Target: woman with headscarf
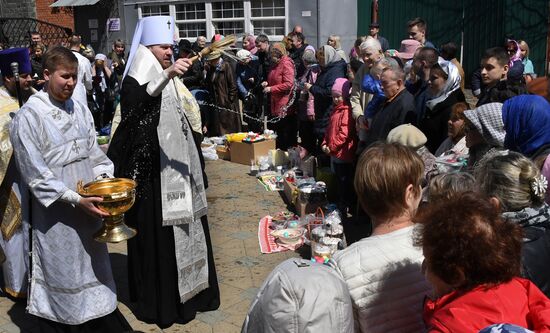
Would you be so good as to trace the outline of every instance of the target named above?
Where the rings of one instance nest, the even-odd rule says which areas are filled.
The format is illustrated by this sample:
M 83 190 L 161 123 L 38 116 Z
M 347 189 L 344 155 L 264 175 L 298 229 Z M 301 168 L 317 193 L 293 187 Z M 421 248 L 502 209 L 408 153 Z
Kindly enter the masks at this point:
M 426 108 L 419 123 L 419 129 L 423 131 L 427 137 L 426 146 L 433 154 L 447 137 L 447 124 L 453 107 L 456 103 L 465 102 L 465 97 L 460 87 L 461 78 L 457 67 L 450 62 L 439 58 L 438 64 L 436 64 L 431 68 L 428 83 L 429 94 L 432 96 L 426 101 Z
M 320 71 L 320 67 L 315 56 L 315 52 L 308 49 L 303 53 L 302 58 L 306 71 L 300 79 L 298 86 L 301 87 L 298 108 L 299 130 L 299 134 L 301 141 L 301 146 L 305 148 L 310 153 L 315 151 L 316 143 L 314 128 L 315 115 L 314 102 L 314 97 L 312 93 L 304 89 L 303 88 L 306 83 L 314 84 Z
M 257 48 L 255 42 L 256 39 L 254 35 L 250 34 L 245 34 L 247 35 L 243 36 L 242 43 L 243 49 L 247 50 L 248 51 L 253 55 L 255 55 L 257 51 Z
M 507 100 L 504 104 L 502 110 L 502 114 L 506 136 L 504 142 L 505 148 L 520 152 L 532 160 L 542 172 L 545 177 L 550 179 L 550 104 L 543 97 L 536 95 L 520 95 Z M 550 197 L 547 193 L 546 201 L 550 203 Z
M 502 116 L 506 135 L 504 145 L 507 148 L 521 153 L 533 160 L 537 160 L 539 157 L 548 155 L 550 152 L 550 105 L 543 97 L 535 95 L 519 95 L 508 100 L 503 104 L 502 111 Z
M 509 40 L 506 44 L 506 49 L 510 58 L 509 63 L 509 69 L 507 75 L 507 81 L 513 83 L 526 83 L 523 77 L 524 67 L 521 57 L 521 49 L 517 41 L 513 40 Z
M 317 141 L 317 148 L 315 153 L 319 153 L 320 149 L 319 145 L 323 141 L 326 126 L 327 126 L 332 106 L 332 99 L 331 90 L 334 83 L 337 78 L 343 78 L 346 76 L 347 66 L 346 62 L 339 56 L 334 48 L 328 45 L 324 45 L 318 49 L 316 56 L 319 64 L 321 66 L 321 70 L 314 84 L 309 83 L 305 83 L 304 88 L 313 94 L 314 98 L 315 120 L 315 133 Z
M 282 117 L 276 122 L 271 124 L 270 128 L 277 133 L 277 148 L 285 150 L 293 146 L 297 143 L 297 120 L 295 110 L 292 105 L 296 97 L 296 88 L 294 82 L 295 70 L 293 61 L 288 57 L 284 43 L 274 43 L 269 50 L 272 66 L 268 76 L 267 82 L 262 82 L 263 90 L 264 93 L 270 93 L 271 97 L 271 117 Z
M 463 112 L 466 119 L 465 129 L 466 135 L 466 145 L 469 149 L 469 154 L 467 170 L 472 171 L 477 165 L 486 155 L 490 156 L 495 151 L 502 149 L 506 132 L 505 133 L 502 117 L 502 103 L 489 103 L 478 107 L 473 110 L 467 110 Z

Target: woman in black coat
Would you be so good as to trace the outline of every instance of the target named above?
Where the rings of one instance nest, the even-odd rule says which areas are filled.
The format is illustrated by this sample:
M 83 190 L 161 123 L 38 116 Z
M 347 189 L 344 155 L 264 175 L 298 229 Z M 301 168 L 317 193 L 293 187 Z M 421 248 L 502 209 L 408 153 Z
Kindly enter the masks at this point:
M 313 94 L 314 98 L 315 120 L 314 124 L 317 141 L 317 153 L 320 151 L 319 146 L 324 136 L 326 127 L 328 123 L 332 106 L 332 100 L 331 89 L 336 79 L 346 77 L 347 65 L 345 61 L 339 56 L 334 48 L 328 45 L 324 45 L 318 50 L 316 55 L 318 62 L 321 67 L 321 71 L 314 85 L 306 83 L 304 87 Z

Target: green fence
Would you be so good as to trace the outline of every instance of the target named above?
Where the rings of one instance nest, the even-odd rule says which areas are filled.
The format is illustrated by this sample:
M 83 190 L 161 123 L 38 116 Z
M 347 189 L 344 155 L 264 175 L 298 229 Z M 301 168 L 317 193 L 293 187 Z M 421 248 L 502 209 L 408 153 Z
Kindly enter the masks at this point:
M 378 15 L 381 28 L 380 34 L 388 39 L 392 48 L 398 49 L 401 40 L 407 38 L 407 21 L 418 16 L 428 21 L 428 29 L 427 38 L 437 46 L 450 40 L 461 46 L 462 33 L 464 37 L 462 64 L 468 75 L 479 66 L 480 57 L 485 49 L 494 46 L 503 45 L 505 34 L 511 34 L 517 39 L 525 39 L 530 47 L 530 57 L 538 75 L 543 75 L 545 71 L 549 10 L 549 0 L 465 0 L 447 1 L 425 0 L 380 0 Z M 371 0 L 358 0 L 358 35 L 367 35 L 371 14 Z

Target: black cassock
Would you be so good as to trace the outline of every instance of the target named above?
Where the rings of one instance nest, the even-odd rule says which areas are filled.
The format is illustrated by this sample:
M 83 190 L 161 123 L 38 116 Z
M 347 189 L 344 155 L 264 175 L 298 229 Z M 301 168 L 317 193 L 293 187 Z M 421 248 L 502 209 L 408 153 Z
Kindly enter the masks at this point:
M 209 287 L 183 304 L 180 302 L 173 227 L 162 227 L 162 216 L 160 170 L 160 149 L 157 132 L 160 116 L 161 95 L 152 98 L 146 91 L 147 84 L 141 85 L 132 77 L 126 76 L 123 81 L 121 93 L 121 110 L 122 120 L 111 142 L 107 156 L 115 163 L 115 177 L 134 178 L 138 184 L 135 204 L 125 215 L 126 224 L 137 229 L 138 234 L 127 242 L 128 250 L 128 277 L 131 302 L 137 302 L 137 306 L 132 309 L 137 318 L 148 323 L 153 323 L 164 329 L 175 323 L 186 323 L 194 319 L 197 311 L 201 312 L 215 310 L 220 306 L 219 290 L 206 215 L 201 218 L 208 250 Z M 192 133 L 198 150 L 204 175 L 204 162 L 200 148 L 200 134 Z

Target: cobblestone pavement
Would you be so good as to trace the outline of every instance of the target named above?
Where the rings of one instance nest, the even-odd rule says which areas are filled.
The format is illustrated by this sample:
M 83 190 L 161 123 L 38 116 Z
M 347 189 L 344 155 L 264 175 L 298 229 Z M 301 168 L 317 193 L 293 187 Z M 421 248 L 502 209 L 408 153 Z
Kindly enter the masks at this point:
M 215 260 L 221 294 L 221 308 L 216 311 L 198 314 L 196 319 L 185 325 L 175 325 L 162 331 L 155 325 L 148 325 L 135 318 L 131 311 L 133 305 L 129 301 L 126 271 L 126 243 L 110 244 L 111 261 L 117 285 L 119 304 L 119 308 L 135 330 L 145 332 L 182 332 L 205 333 L 228 333 L 239 332 L 249 306 L 263 280 L 275 266 L 286 258 L 299 256 L 293 252 L 264 255 L 260 253 L 257 235 L 258 221 L 264 216 L 287 208 L 278 192 L 266 192 L 255 178 L 247 175 L 248 166 L 219 160 L 207 162 L 207 171 L 210 186 L 207 192 L 209 207 L 209 220 Z M 14 302 L 1 294 L 0 299 L 0 333 L 35 332 L 33 319 L 25 313 L 25 302 Z

